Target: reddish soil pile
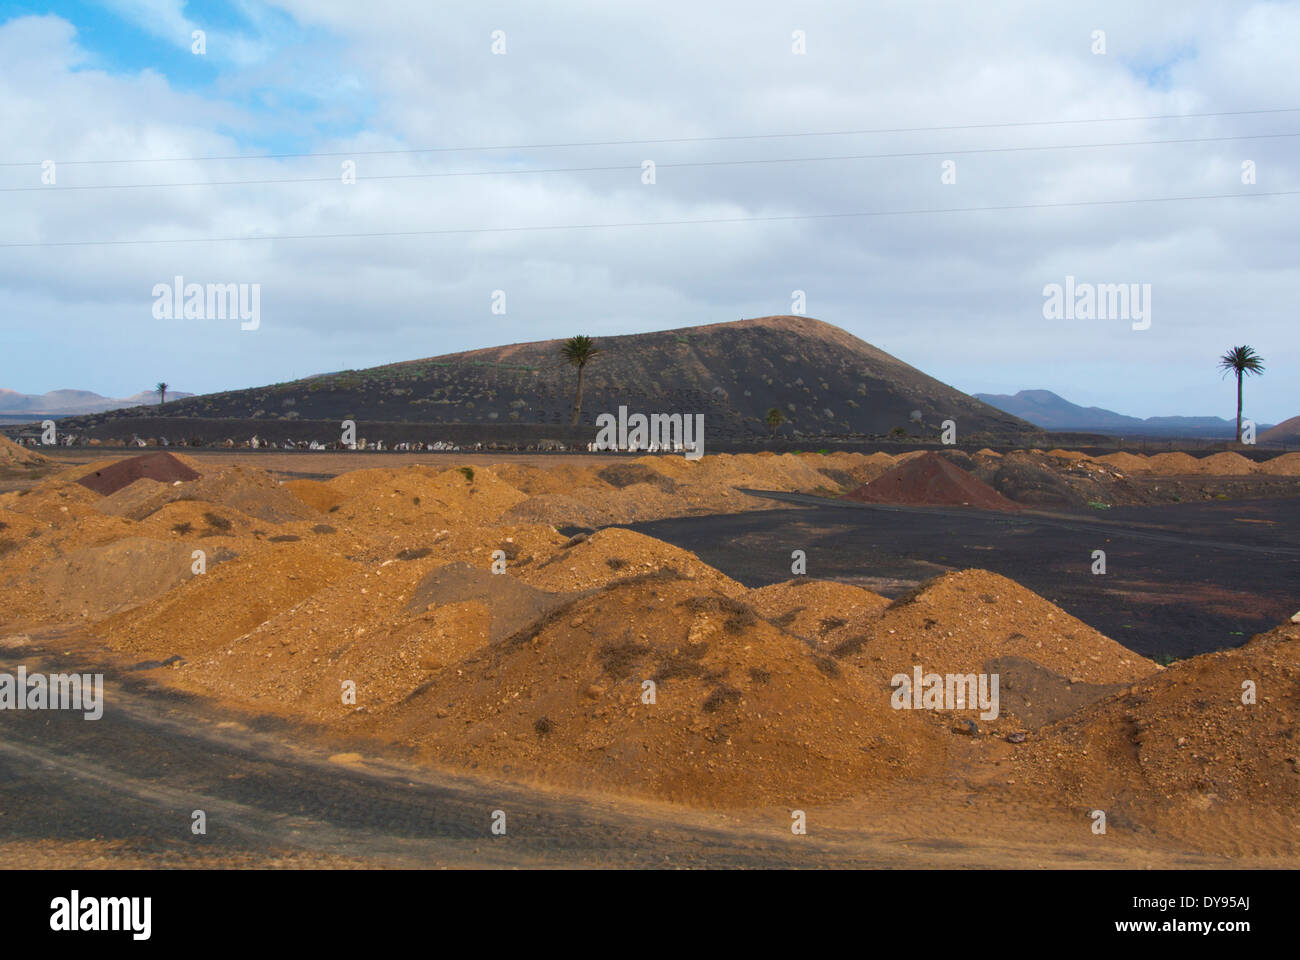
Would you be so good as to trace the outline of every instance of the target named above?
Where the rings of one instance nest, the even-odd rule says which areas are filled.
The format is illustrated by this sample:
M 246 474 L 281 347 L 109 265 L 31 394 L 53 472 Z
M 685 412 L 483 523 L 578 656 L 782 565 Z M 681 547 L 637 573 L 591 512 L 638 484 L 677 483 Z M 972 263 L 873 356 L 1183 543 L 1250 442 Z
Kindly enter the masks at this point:
M 861 502 L 918 505 L 964 505 L 993 510 L 1017 510 L 1017 505 L 971 474 L 934 453 L 927 452 L 903 462 L 872 481 L 845 494 L 844 498 Z
M 80 478 L 77 482 L 95 492 L 106 496 L 115 493 L 143 477 L 164 483 L 197 480 L 200 474 L 167 452 L 158 452 L 122 460 Z

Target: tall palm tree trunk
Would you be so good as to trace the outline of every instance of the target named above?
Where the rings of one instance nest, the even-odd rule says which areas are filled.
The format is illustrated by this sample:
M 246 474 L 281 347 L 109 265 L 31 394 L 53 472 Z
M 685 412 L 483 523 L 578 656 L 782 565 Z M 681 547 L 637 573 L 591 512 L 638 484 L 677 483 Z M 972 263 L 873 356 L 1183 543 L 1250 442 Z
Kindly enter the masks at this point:
M 577 427 L 577 419 L 582 413 L 582 367 L 577 367 L 577 393 L 573 399 L 573 419 L 571 422 L 572 427 Z M 1238 428 L 1238 433 L 1240 437 L 1240 428 Z
M 1242 420 L 1243 398 L 1242 400 L 1243 371 L 1237 371 L 1237 405 L 1236 428 L 1236 443 L 1240 445 L 1242 434 Z

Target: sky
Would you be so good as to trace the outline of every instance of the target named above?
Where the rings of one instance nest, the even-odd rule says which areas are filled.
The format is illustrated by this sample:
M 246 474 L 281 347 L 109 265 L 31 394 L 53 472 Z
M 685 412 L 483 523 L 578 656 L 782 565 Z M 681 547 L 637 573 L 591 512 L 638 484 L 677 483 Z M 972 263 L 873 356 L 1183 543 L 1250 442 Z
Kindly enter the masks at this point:
M 1300 414 L 1300 340 L 1295 313 L 1300 275 L 1300 4 L 1159 0 L 1088 3 L 797 2 L 476 2 L 106 0 L 100 3 L 0 3 L 0 386 L 29 394 L 74 387 L 121 398 L 166 380 L 173 390 L 204 393 L 481 347 L 583 334 L 599 337 L 794 312 L 801 290 L 807 315 L 832 323 L 967 393 L 1049 389 L 1074 402 L 1138 416 L 1235 414 L 1235 387 L 1216 370 L 1216 358 L 1235 344 L 1253 345 L 1267 369 L 1246 388 L 1246 416 L 1272 423 Z M 257 329 L 225 317 L 158 317 L 155 286 L 184 282 L 259 285 Z M 1045 317 L 1045 286 L 1135 284 L 1150 291 L 1150 326 L 1122 317 Z

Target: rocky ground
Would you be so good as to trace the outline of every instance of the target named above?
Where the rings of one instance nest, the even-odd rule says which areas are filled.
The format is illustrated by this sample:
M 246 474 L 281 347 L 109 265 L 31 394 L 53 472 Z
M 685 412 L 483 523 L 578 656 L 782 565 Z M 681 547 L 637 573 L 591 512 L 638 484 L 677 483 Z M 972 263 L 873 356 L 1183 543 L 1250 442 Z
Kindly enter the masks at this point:
M 892 600 L 855 586 L 800 577 L 751 590 L 686 551 L 610 524 L 771 508 L 740 488 L 838 496 L 874 481 L 917 455 L 759 455 L 621 458 L 591 463 L 420 464 L 353 470 L 328 479 L 285 478 L 240 462 L 176 457 L 197 479 L 177 479 L 176 465 L 77 464 L 0 496 L 0 588 L 10 661 L 42 630 L 69 629 L 108 657 L 224 709 L 274 717 L 336 737 L 399 748 L 431 768 L 486 774 L 541 787 L 707 810 L 815 806 L 843 819 L 872 799 L 914 797 L 936 834 L 948 829 L 927 797 L 955 797 L 955 782 L 1005 835 L 1015 817 L 1051 822 L 1061 835 L 1090 830 L 1092 809 L 1106 810 L 1127 844 L 1297 863 L 1300 831 L 1296 829 L 1300 626 L 1287 624 L 1240 647 L 1160 667 L 1007 578 L 977 568 L 950 572 Z M 1300 454 L 1243 468 L 1240 459 L 1112 461 L 1055 451 L 951 458 L 977 481 L 1020 505 L 1144 502 L 1171 470 L 1186 484 L 1256 476 L 1296 488 Z M 891 683 L 917 666 L 941 674 L 1000 674 L 1005 686 L 995 719 L 964 711 L 894 708 Z M 80 482 L 98 473 L 126 481 L 118 489 Z M 979 832 L 978 818 L 962 813 L 955 820 Z M 1241 701 L 1248 680 L 1256 699 Z

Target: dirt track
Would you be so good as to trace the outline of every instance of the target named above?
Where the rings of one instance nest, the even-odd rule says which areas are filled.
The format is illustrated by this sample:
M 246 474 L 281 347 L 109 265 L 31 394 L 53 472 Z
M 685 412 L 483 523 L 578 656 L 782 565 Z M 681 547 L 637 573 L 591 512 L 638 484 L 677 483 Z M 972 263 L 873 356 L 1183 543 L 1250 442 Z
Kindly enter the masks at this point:
M 369 754 L 360 762 L 331 761 L 331 749 L 274 719 L 220 715 L 203 701 L 176 694 L 148 680 L 148 672 L 116 669 L 92 658 L 75 636 L 35 636 L 19 662 L 9 650 L 0 655 L 0 669 L 105 672 L 105 712 L 96 722 L 70 711 L 0 712 L 0 867 L 84 866 L 587 867 L 719 867 L 1226 866 L 1224 859 L 1151 849 L 1117 837 L 1105 845 L 1089 843 L 1084 829 L 1076 842 L 1061 843 L 1049 832 L 1023 831 L 1033 842 L 979 831 L 964 839 L 958 817 L 949 836 L 911 833 L 909 819 L 855 806 L 809 810 L 809 836 L 792 836 L 788 810 L 766 810 L 738 816 L 551 792 L 417 768 L 396 755 Z M 492 810 L 506 810 L 508 833 L 503 838 L 490 833 Z M 207 812 L 207 836 L 190 833 L 191 813 L 198 808 Z

